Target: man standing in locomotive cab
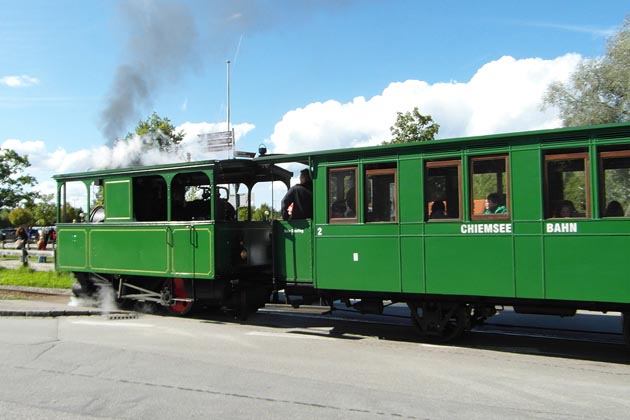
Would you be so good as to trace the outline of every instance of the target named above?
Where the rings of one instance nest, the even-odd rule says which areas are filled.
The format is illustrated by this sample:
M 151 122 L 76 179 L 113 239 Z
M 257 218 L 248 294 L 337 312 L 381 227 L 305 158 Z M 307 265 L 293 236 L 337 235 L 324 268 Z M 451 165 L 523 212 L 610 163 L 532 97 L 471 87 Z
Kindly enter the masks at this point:
M 281 203 L 281 207 L 283 220 L 295 220 L 312 218 L 313 212 L 312 182 L 308 168 L 300 170 L 300 183 L 295 185 L 289 189 L 283 198 Z

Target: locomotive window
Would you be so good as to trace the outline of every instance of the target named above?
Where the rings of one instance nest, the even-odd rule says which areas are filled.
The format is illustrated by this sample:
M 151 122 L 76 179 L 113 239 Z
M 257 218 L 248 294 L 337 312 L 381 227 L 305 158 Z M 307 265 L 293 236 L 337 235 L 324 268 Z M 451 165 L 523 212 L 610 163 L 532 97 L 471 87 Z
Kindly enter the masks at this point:
M 470 176 L 472 203 L 472 219 L 507 219 L 509 216 L 509 185 L 507 156 L 493 156 L 495 157 L 471 158 L 471 176 Z
M 133 208 L 134 216 L 136 221 L 167 221 L 167 186 L 165 180 L 160 176 L 151 176 L 137 177 L 133 178 Z
M 356 207 L 357 200 L 356 181 L 357 167 L 339 168 L 329 169 L 328 176 L 328 215 L 330 223 L 353 223 L 358 221 Z
M 58 222 L 63 223 L 75 223 L 84 222 L 86 217 L 82 208 L 89 208 L 89 194 L 85 184 L 81 181 L 62 183 L 58 196 L 59 208 L 59 217 Z
M 588 154 L 584 153 L 570 153 L 549 155 L 545 156 L 545 218 L 584 217 L 588 217 L 590 210 L 590 199 L 589 169 Z
M 397 221 L 397 177 L 395 164 L 379 164 L 377 165 L 370 165 L 366 167 L 365 176 L 365 195 L 364 199 L 365 217 L 366 222 L 393 222 Z
M 628 217 L 630 208 L 630 151 L 626 150 L 625 151 L 605 152 L 600 153 L 601 164 L 600 165 L 600 217 Z
M 236 184 L 220 184 L 215 187 L 215 215 L 214 219 L 224 221 L 248 220 L 249 216 L 248 205 L 248 188 L 243 184 L 238 183 Z
M 208 176 L 204 172 L 180 173 L 173 178 L 171 186 L 171 219 L 175 221 L 206 220 L 210 219 L 210 200 L 211 196 L 209 187 L 210 183 Z
M 425 169 L 425 182 L 424 186 L 425 208 L 425 220 L 446 220 L 450 219 L 461 220 L 461 161 L 457 160 L 449 161 L 427 162 Z

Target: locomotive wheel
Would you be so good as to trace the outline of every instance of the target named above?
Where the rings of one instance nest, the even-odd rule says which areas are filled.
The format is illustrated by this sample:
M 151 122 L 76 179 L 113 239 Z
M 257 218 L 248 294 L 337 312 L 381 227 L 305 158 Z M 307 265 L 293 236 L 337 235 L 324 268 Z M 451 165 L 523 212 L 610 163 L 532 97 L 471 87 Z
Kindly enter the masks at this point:
M 470 317 L 466 305 L 436 303 L 432 302 L 428 303 L 422 303 L 421 307 L 417 304 L 413 302 L 408 302 L 407 304 L 411 312 L 411 319 L 423 339 L 427 341 L 438 342 L 444 343 L 453 340 L 462 335 L 469 324 Z
M 185 299 L 192 298 L 192 293 L 186 290 L 186 280 L 181 278 L 167 278 L 163 284 L 163 293 L 170 293 L 170 298 L 173 299 L 179 298 L 180 299 Z M 177 316 L 186 316 L 192 312 L 195 306 L 195 301 L 174 301 L 165 307 L 169 314 Z

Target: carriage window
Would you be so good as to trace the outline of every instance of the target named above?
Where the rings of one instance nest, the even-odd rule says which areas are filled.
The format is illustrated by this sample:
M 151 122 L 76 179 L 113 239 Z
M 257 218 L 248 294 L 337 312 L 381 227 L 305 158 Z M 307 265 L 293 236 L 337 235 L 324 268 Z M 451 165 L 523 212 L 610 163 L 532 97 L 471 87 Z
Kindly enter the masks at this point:
M 626 150 L 625 151 L 603 152 L 600 155 L 601 162 L 600 167 L 600 213 L 601 217 L 627 217 L 630 209 L 630 151 Z
M 356 167 L 340 168 L 330 169 L 328 173 L 328 214 L 330 223 L 352 223 L 357 221 L 356 206 L 357 201 L 356 180 L 356 175 L 357 171 Z
M 427 162 L 425 169 L 425 182 L 424 186 L 425 208 L 425 220 L 436 220 L 461 219 L 461 161 L 457 160 L 451 161 Z
M 365 198 L 364 196 L 365 218 L 366 222 L 395 222 L 397 219 L 397 182 L 396 169 L 395 165 L 390 164 L 366 165 L 365 178 Z
M 133 208 L 134 216 L 136 221 L 167 221 L 167 186 L 165 180 L 160 176 L 145 176 L 143 177 L 133 177 Z
M 497 156 L 493 157 L 471 158 L 471 171 L 472 219 L 482 219 L 491 218 L 501 219 L 509 217 L 509 186 L 507 156 Z
M 590 205 L 589 201 L 590 193 L 588 176 L 589 172 L 588 156 L 585 152 L 581 153 L 553 154 L 545 156 L 545 214 L 546 218 L 589 217 Z
M 210 200 L 212 195 L 210 189 L 210 182 L 208 177 L 204 172 L 180 173 L 173 178 L 171 186 L 171 220 L 178 221 L 205 220 L 210 219 Z

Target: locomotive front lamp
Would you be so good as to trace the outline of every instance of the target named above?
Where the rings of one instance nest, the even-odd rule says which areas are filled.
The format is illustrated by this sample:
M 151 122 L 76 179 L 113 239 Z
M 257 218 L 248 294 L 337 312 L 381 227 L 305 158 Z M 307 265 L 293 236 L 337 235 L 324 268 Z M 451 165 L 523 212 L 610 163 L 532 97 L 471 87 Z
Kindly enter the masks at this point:
M 258 151 L 259 152 L 259 156 L 263 156 L 267 153 L 267 149 L 265 145 L 260 143 Z

